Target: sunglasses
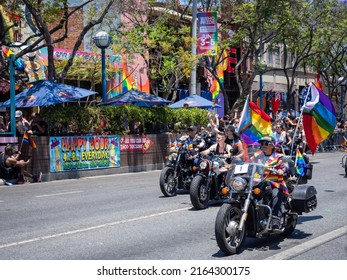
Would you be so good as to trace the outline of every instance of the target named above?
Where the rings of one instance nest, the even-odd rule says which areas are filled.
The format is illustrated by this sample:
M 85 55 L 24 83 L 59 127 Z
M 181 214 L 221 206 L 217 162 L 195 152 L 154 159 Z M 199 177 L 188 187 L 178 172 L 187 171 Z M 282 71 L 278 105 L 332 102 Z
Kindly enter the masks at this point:
M 259 144 L 262 146 L 269 146 L 273 144 L 270 142 L 263 142 Z

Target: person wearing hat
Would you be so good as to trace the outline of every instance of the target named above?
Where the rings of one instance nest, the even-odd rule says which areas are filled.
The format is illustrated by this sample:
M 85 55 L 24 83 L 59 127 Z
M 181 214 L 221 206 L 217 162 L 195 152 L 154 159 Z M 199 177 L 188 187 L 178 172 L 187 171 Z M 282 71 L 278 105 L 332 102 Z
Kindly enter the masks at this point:
M 272 210 L 272 229 L 279 229 L 281 226 L 281 204 L 285 196 L 289 194 L 283 175 L 289 168 L 286 162 L 282 161 L 283 155 L 276 152 L 275 149 L 275 141 L 273 137 L 269 136 L 266 136 L 257 141 L 259 142 L 261 150 L 257 152 L 252 156 L 250 160 L 251 162 L 260 163 L 264 164 L 267 169 L 264 172 L 264 177 L 266 182 L 271 186 L 272 192 L 271 204 Z
M 192 144 L 195 151 L 197 152 L 204 148 L 206 145 L 205 141 L 203 139 L 199 133 L 198 135 L 198 128 L 194 125 L 190 125 L 187 130 L 187 134 L 183 135 L 180 139 L 181 140 L 185 141 L 185 140 Z
M 12 145 L 8 144 L 5 148 L 3 153 L 0 154 L 0 165 L 1 177 L 5 182 L 5 183 L 9 185 L 16 184 L 21 184 L 25 183 L 24 176 L 32 178 L 34 182 L 41 182 L 42 173 L 36 176 L 34 176 L 25 170 L 30 161 L 31 160 L 24 161 L 19 159 L 20 151 L 14 156 L 14 149 Z
M 25 131 L 29 129 L 30 125 L 29 121 L 24 118 L 23 115 L 22 111 L 18 110 L 15 112 L 16 124 L 16 135 L 20 137 L 24 135 Z M 11 122 L 9 122 L 8 125 L 8 129 L 12 128 L 11 127 Z

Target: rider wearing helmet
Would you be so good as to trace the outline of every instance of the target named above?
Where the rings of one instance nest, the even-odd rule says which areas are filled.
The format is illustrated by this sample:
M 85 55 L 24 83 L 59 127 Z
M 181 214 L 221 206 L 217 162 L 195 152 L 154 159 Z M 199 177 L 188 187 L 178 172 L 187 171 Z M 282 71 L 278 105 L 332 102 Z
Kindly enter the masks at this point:
M 267 169 L 265 170 L 264 175 L 265 181 L 268 182 L 271 187 L 272 191 L 271 205 L 272 209 L 272 229 L 279 229 L 280 227 L 281 212 L 280 210 L 281 206 L 284 196 L 289 194 L 283 175 L 288 169 L 288 165 L 286 162 L 282 161 L 283 155 L 276 152 L 275 149 L 275 141 L 273 137 L 269 136 L 265 136 L 258 141 L 261 147 L 261 150 L 255 153 L 251 158 L 251 162 L 259 163 L 263 163 Z

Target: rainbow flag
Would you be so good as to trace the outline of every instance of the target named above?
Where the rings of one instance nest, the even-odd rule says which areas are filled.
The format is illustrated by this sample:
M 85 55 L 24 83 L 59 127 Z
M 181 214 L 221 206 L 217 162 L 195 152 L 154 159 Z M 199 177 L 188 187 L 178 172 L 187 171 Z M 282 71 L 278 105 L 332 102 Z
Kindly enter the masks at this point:
M 342 143 L 342 147 L 347 148 L 347 140 L 343 135 L 344 142 Z
M 333 133 L 337 123 L 336 118 L 336 114 L 335 109 L 330 99 L 320 90 L 313 84 L 311 84 L 308 90 L 312 97 L 310 101 L 306 102 L 303 109 L 303 122 L 307 143 L 313 155 L 315 152 L 317 147 L 320 143 L 326 139 Z
M 134 78 L 130 75 L 128 73 L 127 69 L 127 65 L 123 60 L 122 65 L 122 93 L 125 93 L 129 91 L 133 88 L 136 88 L 136 86 Z
M 34 140 L 31 138 L 27 132 L 26 130 L 23 136 L 23 143 L 28 144 L 30 144 L 31 147 L 35 149 L 36 148 L 36 144 Z
M 306 171 L 306 163 L 302 154 L 301 153 L 299 148 L 298 147 L 296 155 L 296 159 L 295 163 L 296 171 L 298 175 L 303 177 L 305 175 Z
M 261 138 L 272 133 L 272 127 L 271 118 L 253 102 L 247 98 L 242 112 L 239 124 L 237 131 L 241 134 L 241 138 L 245 141 L 247 145 L 253 145 Z
M 210 89 L 212 94 L 212 101 L 218 99 L 220 92 L 220 84 L 223 84 L 224 86 L 224 71 L 226 71 L 228 67 L 228 54 L 225 49 L 221 56 L 221 61 L 217 66 L 217 71 L 216 69 L 218 79 L 213 79 L 211 85 Z M 218 81 L 219 79 L 219 83 Z

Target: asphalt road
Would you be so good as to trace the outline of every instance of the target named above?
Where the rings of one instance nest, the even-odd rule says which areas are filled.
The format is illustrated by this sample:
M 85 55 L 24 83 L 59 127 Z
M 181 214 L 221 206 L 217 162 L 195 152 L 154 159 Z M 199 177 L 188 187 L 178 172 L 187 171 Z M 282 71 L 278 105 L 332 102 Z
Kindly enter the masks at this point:
M 0 260 L 184 260 L 253 260 L 276 259 L 315 260 L 327 259 L 332 260 L 347 260 L 346 238 L 347 212 L 346 196 L 347 192 L 347 179 L 341 166 L 342 151 L 333 153 L 318 153 L 309 159 L 314 164 L 313 179 L 308 183 L 316 186 L 318 193 L 318 206 L 316 211 L 300 216 L 295 232 L 287 239 L 276 237 L 267 240 L 247 239 L 242 253 L 232 256 L 226 256 L 220 252 L 215 240 L 214 231 L 214 222 L 220 204 L 216 203 L 205 210 L 199 211 L 193 210 L 188 193 L 183 193 L 171 198 L 164 198 L 158 184 L 160 171 L 156 171 L 95 177 L 12 186 L 0 186 Z

